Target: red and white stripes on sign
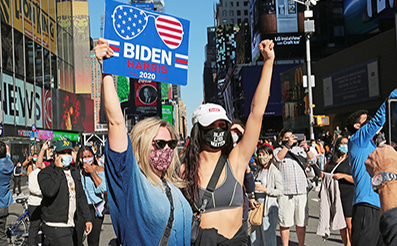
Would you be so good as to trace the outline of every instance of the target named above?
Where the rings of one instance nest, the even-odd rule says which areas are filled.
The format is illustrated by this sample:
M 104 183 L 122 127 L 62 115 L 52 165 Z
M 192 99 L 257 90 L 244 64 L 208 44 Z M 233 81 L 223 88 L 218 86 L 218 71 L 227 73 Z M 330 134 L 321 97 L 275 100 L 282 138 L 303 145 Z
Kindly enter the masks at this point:
M 183 28 L 180 22 L 175 18 L 168 16 L 160 16 L 156 19 L 155 23 L 157 31 L 160 37 L 163 41 L 169 48 L 174 49 L 178 47 L 182 42 L 183 32 Z
M 188 56 L 180 54 L 177 54 L 176 52 L 175 57 L 175 67 L 177 68 L 188 69 Z
M 120 46 L 120 42 L 117 41 L 107 40 L 109 44 L 109 46 L 113 51 L 114 52 L 113 55 L 115 57 L 119 57 Z

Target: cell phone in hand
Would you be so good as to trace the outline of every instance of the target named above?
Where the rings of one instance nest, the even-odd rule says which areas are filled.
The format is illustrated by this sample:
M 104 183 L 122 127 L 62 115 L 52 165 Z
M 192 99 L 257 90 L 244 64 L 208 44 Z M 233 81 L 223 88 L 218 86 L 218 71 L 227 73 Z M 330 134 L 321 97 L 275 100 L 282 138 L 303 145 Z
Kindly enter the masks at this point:
M 386 143 L 397 149 L 397 98 L 390 98 L 386 100 L 386 122 L 384 126 L 386 141 Z
M 297 141 L 299 142 L 304 141 L 304 137 L 305 137 L 304 133 L 295 133 L 293 134 L 297 137 Z

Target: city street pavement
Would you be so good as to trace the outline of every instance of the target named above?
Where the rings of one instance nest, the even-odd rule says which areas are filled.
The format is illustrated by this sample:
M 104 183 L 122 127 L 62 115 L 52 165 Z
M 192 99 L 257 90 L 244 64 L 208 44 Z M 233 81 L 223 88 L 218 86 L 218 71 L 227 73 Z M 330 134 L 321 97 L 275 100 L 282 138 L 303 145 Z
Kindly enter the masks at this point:
M 319 202 L 317 197 L 318 193 L 314 190 L 309 193 L 309 224 L 307 228 L 305 244 L 307 246 L 328 246 L 343 245 L 342 241 L 340 237 L 339 231 L 332 231 L 330 237 L 324 242 L 321 237 L 316 234 L 317 225 L 318 221 L 319 207 Z M 100 241 L 100 246 L 116 246 L 116 238 L 113 229 L 110 216 L 111 215 L 107 214 L 104 220 Z M 298 242 L 294 226 L 292 227 L 290 233 L 290 246 L 298 246 Z M 14 202 L 10 207 L 10 212 L 17 212 L 18 214 L 22 213 L 22 206 Z M 26 176 L 22 181 L 22 192 L 26 195 L 30 194 L 26 185 Z M 277 233 L 278 245 L 281 245 L 281 242 L 279 230 L 277 228 Z M 13 188 L 13 184 L 11 184 L 11 188 Z M 86 241 L 84 245 L 87 245 Z

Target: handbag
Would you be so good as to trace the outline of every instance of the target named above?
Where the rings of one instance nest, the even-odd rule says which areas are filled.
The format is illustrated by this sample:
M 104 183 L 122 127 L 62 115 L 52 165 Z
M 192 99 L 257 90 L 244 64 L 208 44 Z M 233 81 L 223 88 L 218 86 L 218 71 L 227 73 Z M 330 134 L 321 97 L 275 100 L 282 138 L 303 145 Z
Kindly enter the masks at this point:
M 307 186 L 307 192 L 310 192 L 314 187 L 314 186 L 311 180 L 307 177 L 304 165 L 303 164 L 301 159 L 303 159 L 303 157 L 299 156 L 296 155 L 289 150 L 288 149 L 288 154 L 297 162 L 302 169 L 306 178 Z
M 198 211 L 197 210 L 196 215 L 193 215 L 191 229 L 191 244 L 193 245 L 197 239 L 200 231 L 201 215 L 205 210 L 206 206 L 212 197 L 212 193 L 214 192 L 215 188 L 227 159 L 226 155 L 221 154 L 219 158 L 216 166 L 209 182 L 207 186 L 204 194 L 202 200 L 202 204 Z
M 250 211 L 249 212 L 248 222 L 252 225 L 258 226 L 262 224 L 263 218 L 264 203 L 262 202 L 258 203 L 257 203 L 256 207 Z

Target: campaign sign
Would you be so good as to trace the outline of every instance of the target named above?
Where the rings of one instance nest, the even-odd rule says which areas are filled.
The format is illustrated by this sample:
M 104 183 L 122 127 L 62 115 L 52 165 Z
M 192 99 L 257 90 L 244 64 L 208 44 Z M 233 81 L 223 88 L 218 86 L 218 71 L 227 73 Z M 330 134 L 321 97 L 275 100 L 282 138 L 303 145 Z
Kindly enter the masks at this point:
M 188 61 L 188 49 L 189 21 L 161 13 L 146 10 L 135 7 L 110 0 L 106 0 L 105 16 L 104 37 L 109 43 L 110 48 L 114 51 L 113 58 L 103 60 L 103 72 L 106 73 L 140 79 L 183 85 L 187 85 Z

